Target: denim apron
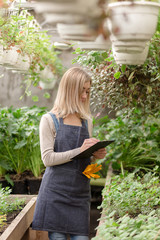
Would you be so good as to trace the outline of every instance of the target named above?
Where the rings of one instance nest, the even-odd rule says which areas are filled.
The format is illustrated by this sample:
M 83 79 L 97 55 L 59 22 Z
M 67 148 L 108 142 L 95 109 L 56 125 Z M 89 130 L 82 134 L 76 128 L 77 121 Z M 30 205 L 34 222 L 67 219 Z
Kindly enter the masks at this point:
M 72 161 L 67 163 L 46 168 L 42 181 L 39 192 L 35 209 L 34 217 L 32 225 L 32 229 L 54 232 L 68 233 L 72 234 L 81 235 L 89 235 L 90 215 L 90 180 L 82 173 L 88 164 L 90 164 L 90 159 L 76 159 Z M 84 120 L 82 120 L 82 126 L 78 126 L 68 125 L 64 124 L 61 117 L 59 121 L 59 125 L 55 139 L 54 152 L 63 152 L 80 147 L 85 139 L 89 137 L 88 129 L 86 125 Z M 52 118 L 55 118 L 55 115 L 52 115 Z

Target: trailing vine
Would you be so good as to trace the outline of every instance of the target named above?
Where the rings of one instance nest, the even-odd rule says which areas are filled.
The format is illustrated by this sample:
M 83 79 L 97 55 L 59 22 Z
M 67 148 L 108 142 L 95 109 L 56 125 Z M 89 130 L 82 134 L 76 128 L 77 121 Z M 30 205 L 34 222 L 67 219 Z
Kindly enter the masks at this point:
M 139 66 L 127 65 L 118 65 L 115 61 L 111 50 L 107 51 L 83 51 L 78 48 L 75 52 L 79 56 L 73 60 L 78 63 L 82 66 L 86 68 L 91 74 L 92 78 L 92 85 L 91 104 L 94 105 L 94 110 L 100 109 L 104 109 L 107 107 L 113 110 L 119 110 L 125 108 L 133 108 L 137 107 L 141 109 L 145 114 L 154 113 L 160 110 L 159 97 L 160 99 L 160 20 L 157 27 L 157 31 L 151 40 L 150 44 L 148 57 L 143 65 Z

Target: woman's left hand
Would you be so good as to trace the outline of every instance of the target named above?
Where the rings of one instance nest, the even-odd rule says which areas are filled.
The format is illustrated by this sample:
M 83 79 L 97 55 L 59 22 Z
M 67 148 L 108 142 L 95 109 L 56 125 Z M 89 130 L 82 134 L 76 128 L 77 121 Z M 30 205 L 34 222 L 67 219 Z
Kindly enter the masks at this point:
M 97 159 L 103 159 L 105 157 L 106 153 L 107 153 L 105 148 L 102 148 L 93 153 L 93 156 Z

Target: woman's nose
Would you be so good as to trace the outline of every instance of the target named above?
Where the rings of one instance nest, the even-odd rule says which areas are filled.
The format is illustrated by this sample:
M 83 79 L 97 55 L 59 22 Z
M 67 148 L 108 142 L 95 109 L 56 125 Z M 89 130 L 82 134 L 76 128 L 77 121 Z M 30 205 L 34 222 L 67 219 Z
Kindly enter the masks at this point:
M 85 92 L 82 93 L 82 98 L 85 99 L 87 98 L 87 93 Z

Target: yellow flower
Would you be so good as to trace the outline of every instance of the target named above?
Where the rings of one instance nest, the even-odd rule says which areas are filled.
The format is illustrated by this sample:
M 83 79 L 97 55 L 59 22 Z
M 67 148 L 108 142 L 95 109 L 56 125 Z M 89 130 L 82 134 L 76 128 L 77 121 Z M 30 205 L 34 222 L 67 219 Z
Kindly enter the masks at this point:
M 91 177 L 95 178 L 99 178 L 101 177 L 97 174 L 94 173 L 96 173 L 100 170 L 102 169 L 102 165 L 97 166 L 99 165 L 96 163 L 95 164 L 91 164 L 87 166 L 85 170 L 84 169 L 83 173 L 86 177 L 90 179 Z

